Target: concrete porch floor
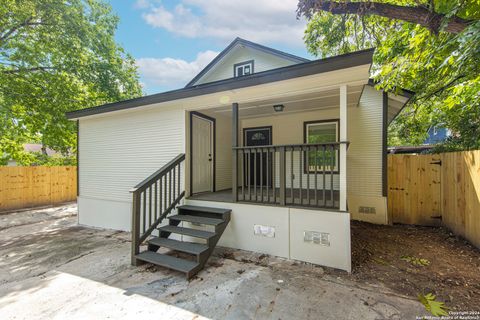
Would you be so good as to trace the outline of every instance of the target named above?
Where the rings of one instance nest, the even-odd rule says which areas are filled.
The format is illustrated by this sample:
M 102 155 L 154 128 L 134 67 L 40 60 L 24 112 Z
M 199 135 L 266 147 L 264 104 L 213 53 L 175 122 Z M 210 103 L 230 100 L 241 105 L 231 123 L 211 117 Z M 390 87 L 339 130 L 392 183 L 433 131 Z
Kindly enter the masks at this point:
M 412 319 L 426 314 L 423 307 L 418 301 L 398 295 L 379 285 L 360 286 L 343 278 L 326 275 L 321 267 L 293 261 L 237 250 L 218 248 L 205 269 L 190 281 L 186 281 L 182 274 L 149 265 L 130 267 L 130 245 L 128 233 L 77 226 L 76 205 L 69 205 L 47 209 L 18 212 L 0 216 L 0 319 L 89 319 L 154 317 L 160 319 L 399 319 Z

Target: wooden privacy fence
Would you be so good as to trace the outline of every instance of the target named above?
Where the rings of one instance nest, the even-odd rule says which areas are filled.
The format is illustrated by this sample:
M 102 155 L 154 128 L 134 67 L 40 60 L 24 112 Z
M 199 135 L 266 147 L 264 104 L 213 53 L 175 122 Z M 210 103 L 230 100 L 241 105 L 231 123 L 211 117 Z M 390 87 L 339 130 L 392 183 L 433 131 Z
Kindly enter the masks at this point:
M 43 167 L 10 167 L 0 166 L 0 212 L 9 210 L 62 203 L 76 200 L 77 192 L 77 178 L 75 166 Z
M 388 209 L 390 221 L 394 223 L 416 224 L 430 226 L 444 225 L 455 233 L 464 237 L 480 248 L 480 150 L 475 151 L 455 152 L 430 155 L 388 155 Z

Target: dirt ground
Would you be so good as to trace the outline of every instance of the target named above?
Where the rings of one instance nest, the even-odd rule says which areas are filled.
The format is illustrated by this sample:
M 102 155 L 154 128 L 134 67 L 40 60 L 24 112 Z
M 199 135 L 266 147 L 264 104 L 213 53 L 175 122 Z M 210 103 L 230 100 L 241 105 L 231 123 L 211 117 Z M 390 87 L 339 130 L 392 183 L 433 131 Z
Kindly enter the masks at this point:
M 380 226 L 352 222 L 352 242 L 353 274 L 342 271 L 240 250 L 217 248 L 203 271 L 189 281 L 180 273 L 149 265 L 133 268 L 129 262 L 130 246 L 129 233 L 82 227 L 76 224 L 76 205 L 55 208 L 20 212 L 0 216 L 0 319 L 85 319 L 159 317 L 174 319 L 404 319 L 415 319 L 428 314 L 418 300 L 417 293 L 433 293 L 452 310 L 471 311 L 480 310 L 480 252 L 444 229 L 403 226 Z
M 412 226 L 404 225 L 384 226 L 352 221 L 352 263 L 353 271 L 351 275 L 342 275 L 357 283 L 383 285 L 400 294 L 415 297 L 419 294 L 433 293 L 452 310 L 463 311 L 480 310 L 480 250 L 474 247 L 467 241 L 456 236 L 445 228 Z M 339 274 L 336 270 L 326 269 L 328 274 Z

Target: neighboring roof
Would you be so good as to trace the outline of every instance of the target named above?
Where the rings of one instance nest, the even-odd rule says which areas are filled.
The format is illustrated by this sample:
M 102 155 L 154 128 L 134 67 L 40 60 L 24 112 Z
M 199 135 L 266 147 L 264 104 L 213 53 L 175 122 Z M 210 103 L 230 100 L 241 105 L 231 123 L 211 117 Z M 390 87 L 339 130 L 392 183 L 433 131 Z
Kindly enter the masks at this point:
M 419 146 L 401 146 L 389 147 L 388 149 L 388 153 L 393 154 L 419 154 L 419 153 L 423 154 L 428 152 L 434 148 L 434 146 L 432 145 L 421 145 Z
M 310 60 L 297 56 L 278 50 L 261 45 L 241 38 L 237 37 L 221 52 L 199 73 L 184 87 L 191 87 L 204 75 L 212 68 L 238 44 L 271 54 L 297 63 L 301 63 L 310 61 Z
M 374 49 L 367 49 L 333 57 L 311 61 L 284 67 L 265 71 L 237 78 L 232 78 L 166 92 L 137 98 L 69 112 L 65 113 L 68 119 L 76 119 L 82 117 L 133 108 L 151 104 L 164 102 L 193 97 L 218 92 L 248 87 L 284 80 L 316 74 L 363 65 L 367 64 L 371 64 Z
M 432 126 L 427 130 L 428 136 L 423 143 L 426 144 L 433 144 L 446 141 L 451 135 L 451 131 L 448 129 L 444 127 L 440 126 Z

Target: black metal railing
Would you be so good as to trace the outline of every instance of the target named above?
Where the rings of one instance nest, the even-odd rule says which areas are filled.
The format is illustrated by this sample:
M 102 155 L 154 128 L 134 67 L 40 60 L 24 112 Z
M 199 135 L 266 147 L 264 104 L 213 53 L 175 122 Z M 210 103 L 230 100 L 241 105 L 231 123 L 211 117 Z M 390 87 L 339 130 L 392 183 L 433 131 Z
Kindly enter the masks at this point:
M 284 205 L 328 208 L 339 209 L 339 175 L 340 145 L 349 142 L 334 142 L 332 143 L 306 144 L 276 145 L 244 147 L 233 147 L 237 157 L 236 173 L 238 186 L 234 190 L 234 198 L 240 201 Z
M 185 154 L 180 154 L 172 160 L 143 181 L 130 190 L 133 196 L 132 219 L 132 264 L 136 265 L 136 260 L 135 256 L 139 253 L 140 246 L 152 233 L 162 221 L 179 203 L 186 193 L 182 188 L 181 179 L 182 164 L 185 159 Z

